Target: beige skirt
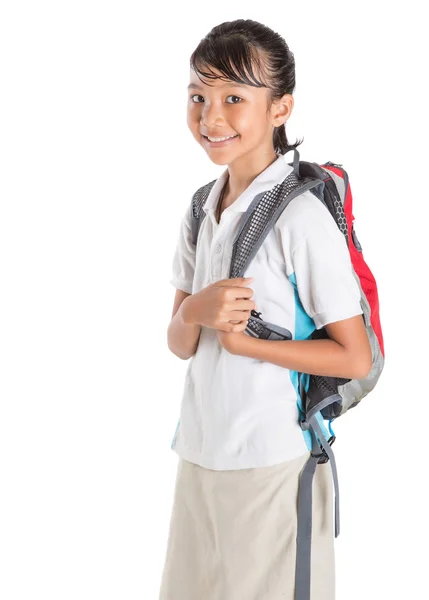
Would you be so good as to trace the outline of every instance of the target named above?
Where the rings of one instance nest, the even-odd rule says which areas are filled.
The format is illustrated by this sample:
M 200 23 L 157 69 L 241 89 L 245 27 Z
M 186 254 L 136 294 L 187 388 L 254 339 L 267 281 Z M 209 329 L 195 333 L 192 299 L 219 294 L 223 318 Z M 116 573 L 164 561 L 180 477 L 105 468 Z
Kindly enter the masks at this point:
M 159 600 L 294 600 L 297 521 L 297 506 L 299 477 L 309 456 L 309 452 L 298 458 L 272 466 L 235 470 L 210 470 L 189 462 L 179 457 L 168 543 L 160 591 Z M 333 490 L 331 466 L 329 462 L 317 465 L 313 483 L 313 513 L 311 567 L 311 600 L 335 600 L 334 532 L 333 527 Z

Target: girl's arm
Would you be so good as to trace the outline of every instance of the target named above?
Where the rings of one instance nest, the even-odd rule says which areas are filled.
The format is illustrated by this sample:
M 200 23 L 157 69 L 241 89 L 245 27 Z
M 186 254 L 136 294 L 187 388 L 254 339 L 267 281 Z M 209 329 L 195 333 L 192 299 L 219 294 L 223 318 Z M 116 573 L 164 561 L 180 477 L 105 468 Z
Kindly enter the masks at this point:
M 232 353 L 268 362 L 300 372 L 317 375 L 356 379 L 363 379 L 368 375 L 372 367 L 372 353 L 366 329 L 361 314 L 329 324 L 325 326 L 330 339 L 302 340 L 262 340 L 242 333 L 230 335 L 235 336 L 235 346 L 231 347 Z
M 193 322 L 190 317 L 193 311 L 190 308 L 192 304 L 192 295 L 177 288 L 175 296 L 172 317 L 167 331 L 168 347 L 174 354 L 185 361 L 195 354 L 199 341 L 201 326 Z

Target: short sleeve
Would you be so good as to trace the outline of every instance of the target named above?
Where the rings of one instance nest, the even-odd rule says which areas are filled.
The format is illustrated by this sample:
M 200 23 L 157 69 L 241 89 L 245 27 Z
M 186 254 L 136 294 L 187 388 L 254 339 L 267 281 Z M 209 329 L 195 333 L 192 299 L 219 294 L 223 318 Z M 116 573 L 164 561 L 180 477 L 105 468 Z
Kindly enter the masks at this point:
M 170 282 L 173 286 L 190 294 L 192 294 L 195 265 L 196 248 L 192 242 L 190 219 L 190 209 L 188 206 L 186 211 L 182 218 L 181 222 L 175 251 L 172 263 L 172 275 Z
M 329 323 L 349 318 L 363 313 L 361 305 L 361 294 L 359 285 L 354 274 L 350 256 L 344 235 L 339 228 L 326 207 L 322 204 L 315 210 L 306 212 L 305 230 L 299 242 L 294 249 L 291 256 L 297 289 L 300 300 L 307 314 L 313 319 L 318 330 Z

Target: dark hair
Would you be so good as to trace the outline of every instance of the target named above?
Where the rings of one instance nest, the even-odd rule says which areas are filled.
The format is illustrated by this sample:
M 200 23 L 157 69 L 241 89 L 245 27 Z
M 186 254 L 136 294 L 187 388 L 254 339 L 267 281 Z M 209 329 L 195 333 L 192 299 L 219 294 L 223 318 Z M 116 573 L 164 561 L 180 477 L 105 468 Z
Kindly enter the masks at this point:
M 267 87 L 270 91 L 269 100 L 270 106 L 274 100 L 279 99 L 285 94 L 292 94 L 295 88 L 295 63 L 294 56 L 283 38 L 268 27 L 258 22 L 251 20 L 240 19 L 233 21 L 225 22 L 214 27 L 200 42 L 190 57 L 191 68 L 197 73 L 209 79 L 224 78 L 237 82 L 258 87 Z M 289 150 L 297 147 L 304 139 L 298 140 L 292 146 L 287 139 L 285 125 L 274 128 L 273 143 L 275 152 L 284 154 Z M 257 79 L 252 69 L 255 64 L 262 81 Z M 216 75 L 210 68 L 215 68 L 222 76 Z M 210 72 L 202 71 L 206 66 Z

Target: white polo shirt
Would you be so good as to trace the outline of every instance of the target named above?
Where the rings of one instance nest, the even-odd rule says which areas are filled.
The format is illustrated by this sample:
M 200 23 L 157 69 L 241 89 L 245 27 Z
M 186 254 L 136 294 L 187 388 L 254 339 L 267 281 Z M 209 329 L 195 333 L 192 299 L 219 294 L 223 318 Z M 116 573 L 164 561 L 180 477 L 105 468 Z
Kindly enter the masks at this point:
M 180 457 L 209 469 L 226 470 L 270 466 L 303 455 L 311 447 L 308 432 L 303 432 L 299 424 L 297 372 L 268 362 L 229 353 L 219 343 L 215 329 L 202 326 L 197 351 L 190 359 L 185 378 L 179 419 L 171 447 Z M 286 328 L 292 333 L 293 339 L 308 339 L 313 331 L 329 323 L 362 314 L 359 287 L 354 277 L 349 253 L 343 236 L 325 205 L 309 190 L 292 200 L 269 233 L 243 276 L 252 276 L 253 299 L 264 320 Z M 260 174 L 234 202 L 223 211 L 220 223 L 216 224 L 215 209 L 219 195 L 228 175 L 226 168 L 213 186 L 204 206 L 207 215 L 202 222 L 196 252 L 192 243 L 188 201 L 182 220 L 176 249 L 172 264 L 171 284 L 177 288 L 194 294 L 213 282 L 229 277 L 232 246 L 242 216 L 255 196 L 281 182 L 294 169 L 286 163 L 286 156 L 278 154 L 278 158 Z

